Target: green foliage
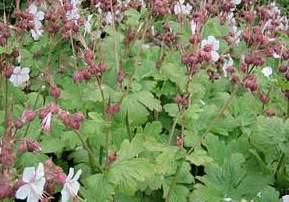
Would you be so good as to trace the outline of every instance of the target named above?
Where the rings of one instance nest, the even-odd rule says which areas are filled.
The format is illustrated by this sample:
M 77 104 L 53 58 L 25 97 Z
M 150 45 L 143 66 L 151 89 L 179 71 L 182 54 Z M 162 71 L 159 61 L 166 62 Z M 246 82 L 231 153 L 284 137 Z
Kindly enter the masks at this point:
M 289 63 L 283 58 L 274 57 L 266 52 L 278 51 L 281 46 L 288 52 L 289 39 L 286 33 L 262 30 L 265 23 L 258 7 L 258 16 L 253 23 L 247 23 L 242 12 L 256 9 L 263 1 L 257 2 L 253 6 L 241 4 L 229 12 L 235 15 L 237 30 L 228 21 L 228 12 L 221 11 L 224 1 L 211 1 L 213 7 L 199 8 L 205 1 L 185 1 L 185 4 L 191 2 L 195 14 L 174 16 L 176 1 L 168 6 L 168 15 L 162 16 L 156 11 L 161 8 L 152 6 L 154 1 L 145 1 L 150 6 L 131 5 L 126 1 L 121 1 L 124 7 L 105 8 L 89 5 L 90 1 L 83 1 L 79 9 L 81 17 L 91 13 L 92 32 L 88 32 L 81 24 L 80 30 L 70 30 L 68 39 L 63 36 L 69 27 L 64 21 L 68 16 L 58 16 L 59 30 L 54 33 L 47 32 L 53 20 L 45 19 L 43 25 L 45 31 L 39 40 L 33 41 L 30 30 L 18 30 L 20 20 L 11 14 L 15 4 L 5 0 L 0 3 L 0 11 L 4 14 L 4 3 L 11 36 L 5 46 L 0 46 L 0 189 L 7 171 L 10 177 L 7 184 L 15 184 L 25 168 L 35 166 L 39 163 L 53 163 L 66 173 L 71 167 L 81 171 L 79 198 L 91 202 L 280 202 L 280 197 L 289 192 L 289 108 L 288 99 L 284 97 L 289 89 L 288 74 L 277 72 L 280 65 Z M 30 68 L 29 81 L 16 88 L 9 80 L 9 67 L 20 66 Z M 244 35 L 238 43 L 229 42 L 232 31 L 248 29 L 253 36 L 250 40 L 264 40 L 266 44 L 246 42 Z M 212 56 L 211 46 L 202 47 L 202 40 L 206 40 L 213 35 L 219 42 L 218 54 L 222 57 L 215 62 L 207 58 Z M 55 173 L 45 167 L 47 181 L 51 180 L 55 190 L 45 193 L 56 201 L 63 185 L 55 180 Z M 259 65 L 246 64 L 247 70 L 242 69 L 250 53 L 255 60 L 260 53 L 265 64 Z M 36 112 L 35 119 L 27 121 L 22 114 L 28 109 Z M 264 66 L 271 66 L 274 73 L 268 78 L 261 73 Z M 234 60 L 232 73 L 226 69 L 225 63 L 229 56 Z M 51 112 L 50 131 L 43 130 L 47 116 Z M 190 24 L 195 18 L 199 20 L 195 36 Z M 48 1 L 40 9 L 54 9 L 57 5 Z M 28 142 L 41 145 L 41 151 L 29 148 Z M 1 155 L 5 146 L 12 149 L 12 153 Z M 16 49 L 21 56 L 21 62 L 13 56 Z M 277 4 L 284 5 L 282 12 L 286 12 L 285 1 L 279 0 Z M 53 95 L 53 86 L 59 90 L 60 96 Z M 254 34 L 256 27 L 262 28 L 257 38 Z M 60 2 L 56 17 L 64 7 Z M 250 89 L 251 82 L 256 82 L 256 89 Z M 106 65 L 102 73 L 98 68 L 101 64 Z M 59 109 L 50 110 L 51 104 L 57 105 Z M 200 41 L 196 44 L 192 37 L 200 37 Z M 20 1 L 20 7 L 27 7 L 26 2 Z M 4 165 L 8 155 L 11 165 Z M 268 96 L 270 100 L 261 100 L 262 95 Z M 89 57 L 88 50 L 92 51 L 93 57 Z M 186 62 L 186 56 L 192 61 Z M 221 12 L 215 14 L 214 9 Z M 114 18 L 113 22 L 105 22 Z

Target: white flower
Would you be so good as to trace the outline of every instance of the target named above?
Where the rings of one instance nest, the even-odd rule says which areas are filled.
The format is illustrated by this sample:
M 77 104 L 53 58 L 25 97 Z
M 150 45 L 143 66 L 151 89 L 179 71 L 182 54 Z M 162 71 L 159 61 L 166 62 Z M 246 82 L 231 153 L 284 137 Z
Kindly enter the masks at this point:
M 62 198 L 61 202 L 67 202 L 76 197 L 80 187 L 78 180 L 82 172 L 81 170 L 78 170 L 74 177 L 73 178 L 74 173 L 74 169 L 72 168 L 70 168 L 69 171 L 69 173 L 67 177 L 63 188 L 61 192 Z
M 16 192 L 16 198 L 18 199 L 25 200 L 27 197 L 27 202 L 38 202 L 42 197 L 43 192 L 45 183 L 44 171 L 44 167 L 42 163 L 39 163 L 39 164 L 37 168 L 35 172 L 35 167 L 28 167 L 24 169 L 22 179 L 25 184 L 20 187 Z
M 286 195 L 282 196 L 282 198 L 283 202 L 289 202 L 289 195 Z
M 233 61 L 233 60 L 229 55 L 227 60 L 226 58 L 223 66 L 223 72 L 225 77 L 229 77 L 228 76 L 227 68 L 232 67 L 234 62 Z
M 30 69 L 26 67 L 21 69 L 21 67 L 20 66 L 16 66 L 14 69 L 12 74 L 9 80 L 12 82 L 15 87 L 17 87 L 21 86 L 26 82 L 29 80 L 29 75 Z
M 190 26 L 192 34 L 193 36 L 196 32 L 197 26 L 197 23 L 193 20 L 190 21 Z
M 281 13 L 280 9 L 279 9 L 277 5 L 276 7 L 276 2 L 272 2 L 270 5 L 272 9 L 273 13 L 270 14 L 272 15 L 277 14 L 275 15 L 280 15 Z
M 278 59 L 280 59 L 282 57 L 275 52 L 272 54 L 273 58 Z
M 111 12 L 107 12 L 105 16 L 104 20 L 106 24 L 111 25 L 113 21 L 113 17 Z
M 211 57 L 212 61 L 216 62 L 217 60 L 218 62 L 219 56 L 219 55 L 217 51 L 219 50 L 219 41 L 213 36 L 209 36 L 207 40 L 206 39 L 202 40 L 201 44 L 201 48 L 203 49 L 208 46 L 212 49 L 210 52 L 211 53 Z
M 68 11 L 66 14 L 67 19 L 70 20 L 77 21 L 80 17 L 78 10 L 78 6 L 82 3 L 81 2 L 80 0 L 71 0 L 70 2 L 72 5 L 72 10 Z
M 232 26 L 231 29 L 233 43 L 238 44 L 239 44 L 242 33 L 242 30 L 237 30 L 239 29 L 235 26 Z
M 177 15 L 181 14 L 185 15 L 189 15 L 191 13 L 192 7 L 188 2 L 185 6 L 184 4 L 184 0 L 180 0 L 175 4 L 174 9 L 174 13 Z
M 239 5 L 240 4 L 242 0 L 235 0 L 233 1 L 235 5 Z
M 30 5 L 28 9 L 28 12 L 34 16 L 34 28 L 30 30 L 31 33 L 34 40 L 39 40 L 40 36 L 42 36 L 42 35 L 44 31 L 42 28 L 42 22 L 40 21 L 44 20 L 44 15 L 46 14 L 42 11 L 38 11 L 38 9 L 37 7 L 34 3 Z
M 85 33 L 90 33 L 91 31 L 91 25 L 90 21 L 91 21 L 93 15 L 89 15 L 87 18 L 87 19 L 84 25 L 85 29 Z
M 41 123 L 41 127 L 44 133 L 48 133 L 50 130 L 51 124 L 52 114 L 50 111 L 44 118 Z
M 269 66 L 265 67 L 262 69 L 262 71 L 263 75 L 268 78 L 272 75 L 273 72 L 271 67 Z
M 224 201 L 228 202 L 232 201 L 232 198 L 226 197 L 228 198 L 224 198 Z

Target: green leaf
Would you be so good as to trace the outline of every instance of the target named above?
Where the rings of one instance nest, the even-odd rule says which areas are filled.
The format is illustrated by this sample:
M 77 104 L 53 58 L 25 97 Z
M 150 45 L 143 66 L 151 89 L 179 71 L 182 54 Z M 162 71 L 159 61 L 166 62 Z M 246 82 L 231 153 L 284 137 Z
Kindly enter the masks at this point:
M 119 155 L 118 159 L 121 160 L 131 159 L 131 158 L 135 157 L 144 150 L 143 144 L 144 140 L 142 135 L 138 134 L 133 138 L 133 139 L 131 143 L 127 140 L 124 140 L 121 145 L 120 149 L 118 153 Z
M 114 191 L 113 186 L 109 183 L 106 175 L 102 174 L 97 174 L 89 177 L 84 180 L 85 181 L 84 186 L 85 186 L 81 191 L 82 194 L 88 202 L 109 202 L 113 200 Z
M 42 148 L 42 152 L 45 153 L 49 153 L 62 152 L 63 148 L 63 145 L 62 144 L 58 144 L 62 141 L 58 138 L 54 138 L 56 137 L 47 136 L 49 137 L 45 138 L 41 141 Z
M 207 164 L 212 162 L 213 160 L 212 158 L 207 155 L 206 151 L 201 148 L 198 148 L 194 150 L 194 152 L 187 156 L 186 157 L 187 160 L 193 164 L 197 166 L 203 166 Z
M 176 117 L 179 111 L 179 109 L 178 105 L 174 103 L 172 103 L 164 105 L 164 110 L 172 117 Z
M 219 19 L 217 18 L 210 18 L 206 23 L 203 29 L 203 38 L 205 38 L 209 36 L 212 36 L 219 37 L 228 35 L 229 31 L 229 30 L 228 26 L 224 25 L 221 25 Z
M 143 91 L 133 94 L 133 97 L 148 108 L 148 109 L 152 111 L 154 110 L 158 111 L 158 112 L 162 110 L 162 106 L 160 105 L 160 101 L 155 98 L 154 98 L 153 94 L 148 91 Z
M 188 188 L 185 186 L 177 184 L 177 185 L 174 186 L 171 192 L 170 197 L 168 201 L 169 202 L 186 202 L 188 201 L 187 197 L 188 198 L 190 192 Z M 164 190 L 164 196 L 162 197 L 166 198 L 169 189 L 169 185 L 171 184 L 166 185 L 166 184 L 163 186 Z
M 33 167 L 38 165 L 38 163 L 43 162 L 49 158 L 45 155 L 41 153 L 35 153 L 27 152 L 17 156 L 17 159 L 16 164 L 18 168 L 24 169 L 26 167 Z
M 261 116 L 259 116 L 255 125 L 255 129 L 250 139 L 252 144 L 258 149 L 263 152 L 268 154 L 269 153 L 274 151 L 275 150 L 275 146 L 285 141 L 286 141 L 287 130 L 286 129 L 286 125 L 281 118 L 277 117 L 272 117 L 272 118 Z
M 124 12 L 124 16 L 127 17 L 126 22 L 127 25 L 130 26 L 137 26 L 139 23 L 140 17 L 141 17 L 139 12 L 137 10 L 133 9 L 129 9 Z
M 152 177 L 153 177 L 154 173 L 153 165 L 151 164 L 149 160 L 141 158 L 137 158 L 139 159 L 133 159 L 121 161 L 118 161 L 113 164 L 108 174 L 109 178 L 108 176 L 109 181 L 115 185 L 119 191 L 124 193 L 128 195 L 133 195 L 137 190 L 139 186 L 139 183 L 143 182 Z
M 168 63 L 166 63 L 162 65 L 161 70 L 161 74 L 164 74 L 168 79 L 176 84 L 179 88 L 183 90 L 185 89 L 185 85 L 186 81 L 184 78 L 186 78 L 184 67 L 178 64 Z

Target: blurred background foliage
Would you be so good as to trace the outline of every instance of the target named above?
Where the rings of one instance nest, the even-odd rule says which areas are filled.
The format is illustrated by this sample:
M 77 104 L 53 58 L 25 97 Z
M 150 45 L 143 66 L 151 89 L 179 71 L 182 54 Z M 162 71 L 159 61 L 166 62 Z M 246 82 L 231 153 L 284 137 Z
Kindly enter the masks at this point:
M 15 8 L 15 1 L 17 0 L 0 0 L 0 10 L 1 20 L 3 20 L 4 9 L 5 7 L 5 11 L 7 15 L 7 16 L 11 16 L 11 13 L 12 15 Z M 284 13 L 284 14 L 289 15 L 289 0 L 277 0 L 276 2 L 277 4 Z M 260 4 L 267 4 L 275 1 L 269 0 L 256 0 L 260 2 Z M 28 0 L 20 0 L 20 5 L 26 4 Z M 89 0 L 83 0 L 84 4 L 83 4 L 84 6 L 88 4 L 86 3 L 89 3 Z

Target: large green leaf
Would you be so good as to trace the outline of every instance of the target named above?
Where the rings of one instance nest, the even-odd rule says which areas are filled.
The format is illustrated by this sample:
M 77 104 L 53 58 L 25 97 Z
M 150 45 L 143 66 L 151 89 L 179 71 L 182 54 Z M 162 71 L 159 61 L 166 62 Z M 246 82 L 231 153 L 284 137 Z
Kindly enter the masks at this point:
M 97 174 L 89 177 L 84 180 L 84 188 L 80 190 L 82 194 L 88 202 L 109 202 L 113 200 L 114 191 L 113 186 L 109 183 L 106 175 L 102 174 Z

